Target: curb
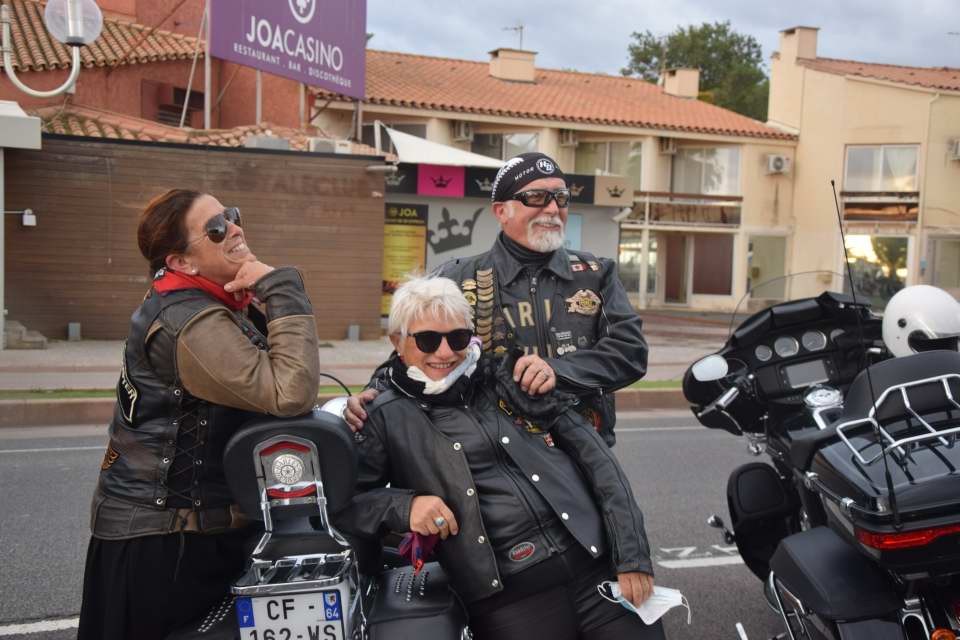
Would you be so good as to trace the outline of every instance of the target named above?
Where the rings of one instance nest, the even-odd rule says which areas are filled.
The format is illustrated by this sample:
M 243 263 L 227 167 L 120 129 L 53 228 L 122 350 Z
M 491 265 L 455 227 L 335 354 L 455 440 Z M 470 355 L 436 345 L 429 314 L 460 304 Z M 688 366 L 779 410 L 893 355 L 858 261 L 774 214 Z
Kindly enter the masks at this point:
M 57 400 L 0 400 L 0 427 L 22 427 L 39 426 L 108 424 L 113 415 L 115 400 L 111 398 L 101 398 L 89 399 L 78 398 Z M 630 411 L 664 409 L 687 409 L 689 404 L 683 397 L 681 389 L 633 389 L 619 391 L 616 395 L 618 411 Z M 326 395 L 318 397 L 318 404 L 322 404 L 335 396 Z

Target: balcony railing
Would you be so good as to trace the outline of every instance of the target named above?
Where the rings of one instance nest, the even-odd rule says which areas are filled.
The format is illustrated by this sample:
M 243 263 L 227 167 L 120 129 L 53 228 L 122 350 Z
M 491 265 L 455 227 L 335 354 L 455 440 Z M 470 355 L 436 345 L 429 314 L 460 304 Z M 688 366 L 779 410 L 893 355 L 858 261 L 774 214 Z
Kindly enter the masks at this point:
M 842 191 L 840 195 L 845 220 L 860 221 L 899 222 L 914 222 L 918 220 L 919 202 L 919 192 Z
M 740 226 L 743 196 L 731 196 L 662 192 L 634 191 L 634 209 L 621 220 L 652 225 L 702 227 L 706 226 L 727 228 Z

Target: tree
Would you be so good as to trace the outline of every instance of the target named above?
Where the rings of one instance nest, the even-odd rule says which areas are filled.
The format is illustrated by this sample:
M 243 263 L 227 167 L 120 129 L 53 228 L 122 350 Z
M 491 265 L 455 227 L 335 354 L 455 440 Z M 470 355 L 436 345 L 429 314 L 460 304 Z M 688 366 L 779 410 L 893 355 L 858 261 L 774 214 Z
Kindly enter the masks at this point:
M 656 82 L 664 69 L 683 67 L 700 69 L 700 99 L 762 121 L 766 120 L 769 81 L 764 72 L 761 46 L 754 37 L 737 33 L 727 21 L 679 28 L 666 36 L 659 37 L 649 31 L 632 33 L 632 43 L 628 46 L 629 64 L 620 71 L 625 75 L 636 75 L 650 82 Z

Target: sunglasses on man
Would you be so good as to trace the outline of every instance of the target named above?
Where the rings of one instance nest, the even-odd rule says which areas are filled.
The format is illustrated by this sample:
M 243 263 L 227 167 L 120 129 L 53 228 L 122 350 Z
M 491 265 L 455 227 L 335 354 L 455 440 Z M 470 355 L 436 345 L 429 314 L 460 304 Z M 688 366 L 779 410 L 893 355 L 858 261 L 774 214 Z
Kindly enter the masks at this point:
M 205 224 L 203 228 L 204 236 L 188 242 L 192 244 L 201 240 L 205 237 L 215 244 L 222 243 L 226 237 L 229 223 L 242 227 L 241 215 L 238 207 L 230 207 L 210 218 Z
M 458 329 L 445 333 L 429 330 L 410 334 L 410 337 L 414 338 L 417 348 L 422 352 L 427 354 L 436 352 L 445 338 L 449 347 L 452 351 L 461 351 L 467 348 L 473 335 L 473 331 L 469 329 Z
M 526 206 L 531 207 L 546 207 L 550 202 L 552 198 L 560 209 L 568 206 L 570 201 L 571 193 L 569 189 L 563 189 L 550 190 L 544 189 L 535 189 L 519 192 L 511 196 L 509 200 L 517 200 Z

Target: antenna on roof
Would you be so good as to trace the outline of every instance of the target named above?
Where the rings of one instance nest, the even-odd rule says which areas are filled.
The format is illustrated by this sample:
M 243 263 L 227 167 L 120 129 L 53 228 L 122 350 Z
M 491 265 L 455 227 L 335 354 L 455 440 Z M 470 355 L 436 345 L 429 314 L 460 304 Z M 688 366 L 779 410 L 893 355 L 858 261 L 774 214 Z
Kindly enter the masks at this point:
M 518 33 L 519 37 L 519 49 L 523 51 L 523 36 L 524 26 L 522 23 L 518 23 L 517 26 L 511 27 L 503 27 L 502 30 L 507 31 L 514 31 Z

